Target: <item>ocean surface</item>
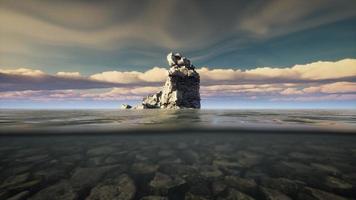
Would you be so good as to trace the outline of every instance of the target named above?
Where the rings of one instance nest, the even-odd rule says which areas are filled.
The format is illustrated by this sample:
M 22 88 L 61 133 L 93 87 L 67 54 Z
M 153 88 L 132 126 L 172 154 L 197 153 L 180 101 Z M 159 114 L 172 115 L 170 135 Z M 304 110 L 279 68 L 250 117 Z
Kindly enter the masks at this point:
M 141 129 L 143 130 L 152 129 L 167 129 L 171 130 L 176 129 L 231 129 L 264 130 L 268 129 L 279 130 L 289 129 L 300 130 L 323 130 L 340 132 L 356 130 L 356 110 L 0 110 L 0 119 L 1 133 L 14 132 L 33 132 L 38 131 L 59 132 L 98 131 L 121 131 Z
M 261 199 L 265 200 L 276 199 L 321 200 L 356 199 L 356 110 L 167 110 L 0 110 L 0 199 L 62 200 L 137 199 L 149 200 L 180 199 L 196 200 L 223 199 Z

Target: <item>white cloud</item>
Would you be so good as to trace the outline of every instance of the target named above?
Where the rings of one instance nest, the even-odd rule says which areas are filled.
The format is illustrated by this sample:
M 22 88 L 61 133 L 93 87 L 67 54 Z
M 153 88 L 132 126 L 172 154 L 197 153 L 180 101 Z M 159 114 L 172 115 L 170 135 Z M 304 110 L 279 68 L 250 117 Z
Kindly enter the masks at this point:
M 117 83 L 130 83 L 151 82 L 162 82 L 166 79 L 167 75 L 167 70 L 163 68 L 154 67 L 154 68 L 149 70 L 145 72 L 132 71 L 128 72 L 113 71 L 109 71 L 96 74 L 90 76 L 91 79 L 110 82 Z
M 295 88 L 287 88 L 280 92 L 280 94 L 285 95 L 298 95 L 303 94 L 303 91 L 301 91 Z
M 13 75 L 14 75 L 31 76 L 36 77 L 45 75 L 45 73 L 40 70 L 36 70 L 27 68 L 19 68 L 17 69 L 0 69 L 0 73 L 8 74 Z
M 237 69 L 213 69 L 205 68 L 197 69 L 202 79 L 200 91 L 203 98 L 230 96 L 235 96 L 240 98 L 255 99 L 293 99 L 303 101 L 322 99 L 351 99 L 356 92 L 356 82 L 351 81 L 356 79 L 356 59 L 345 59 L 340 61 L 330 62 L 318 62 L 302 65 L 296 65 L 292 67 L 282 68 L 277 68 L 263 67 L 244 71 Z M 81 76 L 79 72 L 59 72 L 54 76 L 41 71 L 27 68 L 11 69 L 0 69 L 0 73 L 14 75 L 18 75 L 10 82 L 2 83 L 3 88 L 2 91 L 9 91 L 0 93 L 1 98 L 12 99 L 74 99 L 110 100 L 131 99 L 141 100 L 146 95 L 155 93 L 161 89 L 155 85 L 161 86 L 167 76 L 167 70 L 164 68 L 155 67 L 144 72 L 132 71 L 120 72 L 122 71 L 108 71 L 91 75 L 87 77 Z M 21 85 L 16 85 L 23 80 L 33 80 L 34 84 L 32 88 L 27 82 Z M 93 92 L 91 88 L 113 88 L 108 91 L 107 89 Z M 18 92 L 15 90 L 22 90 L 27 88 L 27 91 Z M 39 84 L 38 80 L 44 80 Z M 93 87 L 88 85 L 93 83 Z M 40 79 L 37 77 L 45 77 Z M 105 81 L 103 86 L 103 82 L 97 81 Z M 14 88 L 12 92 L 10 88 Z
M 272 101 L 299 101 L 303 102 L 312 101 L 349 101 L 356 100 L 356 94 L 329 94 L 327 95 L 309 96 L 292 97 L 292 98 L 289 97 L 287 98 L 282 97 L 274 98 L 269 99 Z
M 56 75 L 59 76 L 65 77 L 80 78 L 81 76 L 82 75 L 78 72 L 57 72 Z
M 288 68 L 272 68 L 268 67 L 258 68 L 251 70 L 247 70 L 246 73 L 248 75 L 253 75 L 258 76 L 262 78 L 283 78 L 288 79 L 311 80 L 318 80 L 333 79 L 356 76 L 356 59 L 345 59 L 334 62 L 330 62 L 322 61 L 314 62 L 309 64 L 301 65 L 296 65 L 292 67 Z
M 303 92 L 308 93 L 318 93 L 316 92 L 323 93 L 356 93 L 356 83 L 354 82 L 334 82 L 336 83 L 325 84 L 317 86 L 308 87 L 303 89 Z

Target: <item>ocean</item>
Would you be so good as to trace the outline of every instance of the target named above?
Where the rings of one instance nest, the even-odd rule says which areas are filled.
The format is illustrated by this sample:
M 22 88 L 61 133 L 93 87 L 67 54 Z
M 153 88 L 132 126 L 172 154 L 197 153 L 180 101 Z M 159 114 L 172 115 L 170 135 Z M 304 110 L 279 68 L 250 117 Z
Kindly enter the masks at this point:
M 200 200 L 211 199 L 350 199 L 356 198 L 356 110 L 350 110 L 15 110 L 5 109 L 0 111 L 0 199 L 52 199 L 87 200 L 112 199 L 141 199 L 145 200 L 182 199 Z

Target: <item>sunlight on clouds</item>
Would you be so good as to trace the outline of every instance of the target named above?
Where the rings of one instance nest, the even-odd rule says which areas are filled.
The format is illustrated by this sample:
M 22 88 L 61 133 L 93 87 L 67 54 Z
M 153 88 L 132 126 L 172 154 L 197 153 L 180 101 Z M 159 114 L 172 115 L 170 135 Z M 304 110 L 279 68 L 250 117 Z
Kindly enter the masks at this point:
M 20 68 L 16 69 L 0 69 L 0 73 L 15 75 L 29 76 L 33 76 L 36 77 L 45 75 L 45 73 L 40 70 L 36 70 L 27 68 Z
M 216 69 L 203 68 L 197 69 L 200 74 L 202 80 L 200 89 L 202 98 L 231 97 L 243 98 L 252 100 L 257 99 L 262 99 L 275 101 L 279 100 L 284 101 L 290 100 L 297 101 L 338 100 L 349 100 L 354 98 L 356 91 L 356 82 L 351 81 L 356 79 L 356 59 L 345 59 L 340 61 L 330 62 L 318 62 L 302 65 L 297 65 L 285 68 L 277 68 L 263 67 L 250 70 Z M 47 101 L 59 99 L 66 100 L 94 100 L 103 101 L 129 99 L 134 100 L 140 100 L 146 95 L 158 92 L 161 88 L 154 85 L 160 85 L 166 80 L 167 74 L 167 69 L 158 67 L 155 67 L 144 72 L 134 71 L 108 71 L 95 74 L 87 77 L 83 76 L 78 72 L 58 72 L 54 75 L 47 74 L 41 71 L 27 68 L 11 69 L 0 69 L 2 76 L 7 74 L 12 75 L 16 75 L 14 80 L 0 93 L 1 99 L 45 100 Z M 29 80 L 34 79 L 34 83 L 38 84 L 37 77 L 43 77 L 44 82 L 27 90 L 21 91 L 15 90 L 24 90 L 23 85 L 16 87 L 22 76 Z M 78 87 L 79 81 L 86 81 L 85 85 L 93 83 L 93 86 L 83 88 L 82 86 Z M 98 88 L 98 83 L 102 89 L 95 91 L 89 89 Z M 46 85 L 57 84 L 59 86 L 53 85 L 46 90 Z M 29 87 L 31 82 L 24 86 Z M 15 88 L 11 92 L 11 87 Z M 102 85 L 104 83 L 108 86 Z
M 344 59 L 339 61 L 334 62 L 330 62 L 320 61 L 308 64 L 302 65 L 296 65 L 292 67 L 288 68 L 272 68 L 268 67 L 258 68 L 251 70 L 247 70 L 246 73 L 248 75 L 258 75 L 264 77 L 277 78 L 275 77 L 291 79 L 310 80 L 314 80 L 333 79 L 356 76 L 356 59 Z
M 80 78 L 81 76 L 82 75 L 78 72 L 57 72 L 56 75 L 59 76 L 65 77 Z
M 90 78 L 95 80 L 111 82 L 116 83 L 129 83 L 150 82 L 161 82 L 165 81 L 168 72 L 165 68 L 161 68 L 155 67 L 154 68 L 149 70 L 145 72 L 141 72 L 133 71 L 129 72 L 111 71 L 104 72 L 96 74 L 90 76 Z
M 280 92 L 280 94 L 285 95 L 298 95 L 303 94 L 303 91 L 301 91 L 295 88 L 288 88 Z
M 308 93 L 315 93 L 319 92 L 324 93 L 356 93 L 356 83 L 354 82 L 335 82 L 337 83 L 325 84 L 318 86 L 308 87 L 304 89 L 303 88 L 303 92 Z

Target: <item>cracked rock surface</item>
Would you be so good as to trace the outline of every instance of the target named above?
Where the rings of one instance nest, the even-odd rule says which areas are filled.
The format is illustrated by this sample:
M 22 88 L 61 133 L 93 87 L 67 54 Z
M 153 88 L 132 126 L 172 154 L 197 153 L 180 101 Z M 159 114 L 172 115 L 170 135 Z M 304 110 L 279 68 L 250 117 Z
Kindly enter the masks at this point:
M 170 67 L 168 71 L 168 76 L 166 81 L 161 91 L 154 94 L 148 96 L 144 98 L 142 103 L 134 107 L 136 109 L 178 109 L 187 108 L 200 109 L 200 94 L 199 90 L 200 86 L 200 77 L 194 66 L 191 64 L 190 60 L 183 56 L 179 53 L 169 53 L 167 56 L 167 60 Z M 127 109 L 132 108 L 129 106 L 123 104 L 122 108 Z

